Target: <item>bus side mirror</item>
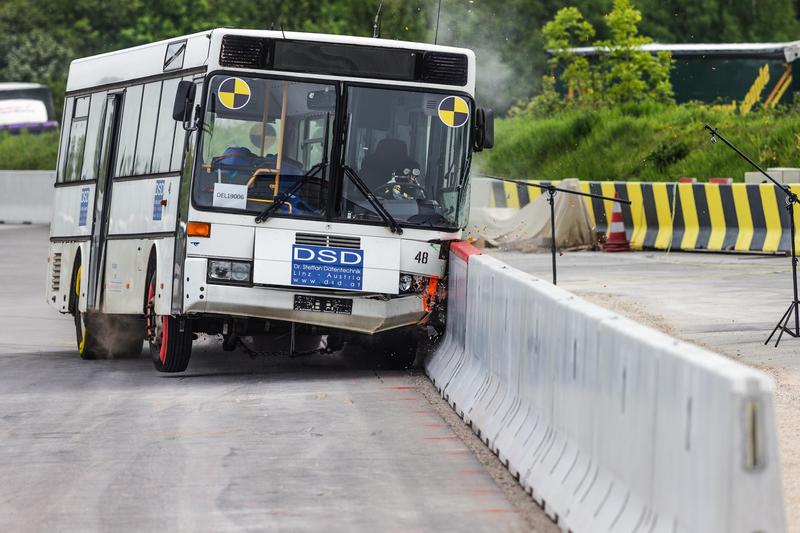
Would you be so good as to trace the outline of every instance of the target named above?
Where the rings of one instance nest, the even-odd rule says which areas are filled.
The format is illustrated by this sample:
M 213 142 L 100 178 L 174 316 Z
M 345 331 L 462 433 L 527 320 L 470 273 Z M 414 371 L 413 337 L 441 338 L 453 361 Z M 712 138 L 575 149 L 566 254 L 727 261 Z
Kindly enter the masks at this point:
M 480 151 L 493 148 L 494 144 L 494 112 L 490 109 L 477 108 L 476 113 L 474 135 L 474 151 Z
M 174 120 L 182 122 L 185 124 L 191 120 L 192 106 L 194 101 L 196 86 L 192 81 L 185 80 L 179 82 L 176 93 L 172 115 Z

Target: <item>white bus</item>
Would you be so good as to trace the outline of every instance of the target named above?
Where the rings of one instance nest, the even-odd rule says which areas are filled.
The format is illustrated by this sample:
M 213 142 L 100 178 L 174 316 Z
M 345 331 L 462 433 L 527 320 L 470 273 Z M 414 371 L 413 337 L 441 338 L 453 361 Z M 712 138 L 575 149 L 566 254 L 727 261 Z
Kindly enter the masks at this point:
M 62 313 L 74 314 L 79 355 L 88 359 L 140 353 L 146 339 L 157 371 L 185 371 L 197 333 L 222 336 L 224 348 L 235 349 L 241 337 L 287 331 L 327 336 L 329 350 L 357 336 L 385 336 L 390 332 L 411 346 L 421 328 L 443 328 L 444 284 L 449 244 L 461 237 L 468 210 L 471 152 L 493 146 L 492 113 L 474 106 L 475 60 L 471 50 L 400 41 L 275 31 L 219 29 L 73 61 L 68 76 L 51 228 L 47 301 Z

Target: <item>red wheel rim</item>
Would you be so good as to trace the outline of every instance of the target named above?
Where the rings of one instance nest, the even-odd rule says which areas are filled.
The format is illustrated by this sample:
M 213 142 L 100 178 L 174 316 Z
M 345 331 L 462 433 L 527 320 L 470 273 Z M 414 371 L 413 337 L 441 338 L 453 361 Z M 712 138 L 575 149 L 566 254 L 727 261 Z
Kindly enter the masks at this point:
M 155 320 L 156 316 L 155 311 L 155 288 L 153 283 L 151 282 L 148 287 L 146 315 L 146 325 L 148 338 L 154 339 L 156 333 L 155 328 Z M 159 354 L 159 358 L 162 364 L 166 363 L 168 336 L 168 316 L 162 316 L 160 347 Z
M 163 364 L 165 364 L 167 352 L 168 332 L 168 317 L 163 315 L 162 320 L 162 330 L 160 352 L 160 359 Z
M 147 300 L 147 304 L 145 312 L 146 324 L 146 332 L 148 340 L 153 338 L 154 332 L 153 311 L 154 313 L 154 300 L 155 292 L 153 284 L 149 282 L 148 289 Z

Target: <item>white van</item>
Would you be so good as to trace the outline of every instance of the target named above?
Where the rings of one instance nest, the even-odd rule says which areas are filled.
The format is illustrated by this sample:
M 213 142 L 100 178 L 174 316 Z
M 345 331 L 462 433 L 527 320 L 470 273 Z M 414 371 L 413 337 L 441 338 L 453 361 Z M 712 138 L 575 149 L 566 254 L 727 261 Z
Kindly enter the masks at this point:
M 0 83 L 0 131 L 7 131 L 14 134 L 24 131 L 35 133 L 52 130 L 58 128 L 58 122 L 54 120 L 53 112 L 52 93 L 49 87 L 34 83 L 6 83 Z

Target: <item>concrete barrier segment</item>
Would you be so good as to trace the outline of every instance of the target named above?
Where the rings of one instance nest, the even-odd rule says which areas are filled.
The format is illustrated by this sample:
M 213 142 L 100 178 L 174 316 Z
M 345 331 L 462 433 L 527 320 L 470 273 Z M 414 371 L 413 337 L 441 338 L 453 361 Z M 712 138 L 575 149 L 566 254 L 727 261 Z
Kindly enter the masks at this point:
M 0 223 L 11 224 L 43 224 L 50 223 L 52 210 L 53 196 L 53 187 L 55 180 L 55 171 L 0 171 Z
M 427 362 L 426 369 L 446 399 L 564 530 L 628 532 L 781 532 L 785 527 L 771 380 L 763 373 L 641 325 L 508 266 L 488 255 L 450 255 L 448 327 L 443 343 Z
M 483 252 L 479 249 L 469 243 L 462 241 L 458 241 L 450 244 L 450 251 L 463 261 L 468 262 L 470 256 L 475 255 L 479 255 Z
M 451 252 L 448 273 L 448 283 L 447 287 L 448 297 L 447 320 L 448 326 L 443 339 L 437 350 L 437 357 L 428 361 L 426 367 L 430 378 L 439 391 L 443 393 L 444 388 L 463 363 L 466 324 L 467 288 L 467 263 L 470 255 L 475 255 L 476 249 L 467 243 L 459 242 L 451 244 Z

